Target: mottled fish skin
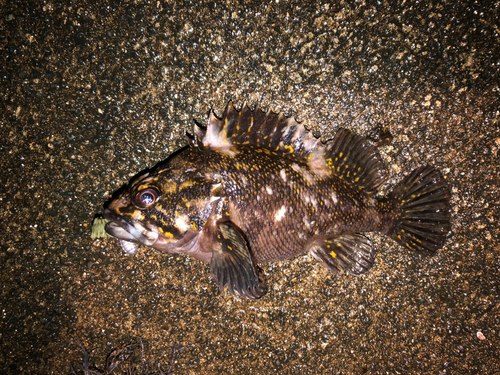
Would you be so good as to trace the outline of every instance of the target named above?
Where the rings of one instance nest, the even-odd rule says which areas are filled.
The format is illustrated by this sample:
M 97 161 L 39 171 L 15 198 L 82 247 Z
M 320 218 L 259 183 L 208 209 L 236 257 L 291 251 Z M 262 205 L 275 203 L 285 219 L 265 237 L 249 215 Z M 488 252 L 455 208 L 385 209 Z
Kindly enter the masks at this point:
M 334 176 L 326 179 L 318 176 L 304 163 L 257 151 L 247 145 L 235 156 L 222 155 L 216 152 L 201 153 L 198 149 L 190 149 L 184 155 L 187 165 L 196 166 L 196 170 L 203 170 L 207 179 L 221 185 L 222 195 L 227 203 L 227 211 L 231 219 L 244 234 L 249 243 L 253 259 L 257 264 L 284 260 L 304 252 L 308 242 L 317 235 L 332 236 L 348 233 L 379 231 L 383 229 L 380 211 L 388 207 L 386 203 L 375 200 L 358 190 L 352 189 L 340 179 Z M 197 227 L 203 226 L 203 220 L 196 221 Z M 393 211 L 389 212 L 390 219 L 397 214 Z
M 381 159 L 375 147 L 364 138 L 341 128 L 333 140 L 324 144 L 291 118 L 258 109 L 252 111 L 245 104 L 239 112 L 229 103 L 221 120 L 212 113 L 206 130 L 195 126 L 193 137 L 188 139 L 189 147 L 170 158 L 157 169 L 133 182 L 122 194 L 111 202 L 103 217 L 111 221 L 105 228 L 108 233 L 120 239 L 124 251 L 134 255 L 139 245 L 147 245 L 169 253 L 184 253 L 211 264 L 211 271 L 222 291 L 226 286 L 233 295 L 248 298 L 259 298 L 266 293 L 266 286 L 255 265 L 287 259 L 308 252 L 332 272 L 359 274 L 372 267 L 375 256 L 368 239 L 359 233 L 366 232 L 382 232 L 409 249 L 431 254 L 443 245 L 450 227 L 449 191 L 440 173 L 430 166 L 419 167 L 408 176 L 386 197 L 376 196 L 384 175 Z

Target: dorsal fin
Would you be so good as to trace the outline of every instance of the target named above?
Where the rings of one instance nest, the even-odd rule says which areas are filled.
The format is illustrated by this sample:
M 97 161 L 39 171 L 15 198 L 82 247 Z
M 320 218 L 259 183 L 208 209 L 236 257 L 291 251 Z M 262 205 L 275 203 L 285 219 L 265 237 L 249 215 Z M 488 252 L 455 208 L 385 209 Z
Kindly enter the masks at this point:
M 234 108 L 233 103 L 229 102 L 220 120 L 211 110 L 209 122 L 206 129 L 194 125 L 194 136 L 190 141 L 191 147 L 197 147 L 202 150 L 211 149 L 230 156 L 235 156 L 244 146 L 264 150 L 275 155 L 306 163 L 319 177 L 326 178 L 333 174 L 351 184 L 368 192 L 375 192 L 383 180 L 381 159 L 375 146 L 369 144 L 366 139 L 345 129 L 340 129 L 333 140 L 322 143 L 320 139 L 315 137 L 301 124 L 297 123 L 293 117 L 286 117 L 281 113 L 275 113 L 269 110 L 265 113 L 258 105 L 253 112 L 245 103 L 239 111 Z
M 238 147 L 247 145 L 256 148 L 265 149 L 278 155 L 292 158 L 307 159 L 313 154 L 317 145 L 321 145 L 321 141 L 308 132 L 303 125 L 299 124 L 291 117 L 286 117 L 281 113 L 275 113 L 271 111 L 264 112 L 258 105 L 253 112 L 245 103 L 238 112 L 230 101 L 221 118 L 217 118 L 212 110 L 210 114 L 210 118 L 206 130 L 195 125 L 194 130 L 195 137 L 191 142 L 191 146 L 196 146 L 202 149 L 213 149 L 226 154 L 232 155 L 238 152 Z
M 367 139 L 359 135 L 354 134 L 342 127 L 336 134 L 333 140 L 327 142 L 324 144 L 326 165 L 332 170 L 335 175 L 370 194 L 377 192 L 379 187 L 384 180 L 384 171 L 381 157 L 377 150 L 376 146 L 369 144 Z

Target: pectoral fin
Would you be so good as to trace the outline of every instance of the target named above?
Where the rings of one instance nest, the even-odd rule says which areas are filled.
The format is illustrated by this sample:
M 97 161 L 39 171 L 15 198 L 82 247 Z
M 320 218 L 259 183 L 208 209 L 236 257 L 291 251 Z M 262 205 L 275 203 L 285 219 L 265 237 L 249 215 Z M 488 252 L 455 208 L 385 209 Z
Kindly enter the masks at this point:
M 267 291 L 267 286 L 259 279 L 256 268 L 253 263 L 246 241 L 238 230 L 231 222 L 221 222 L 216 224 L 216 229 L 212 257 L 210 265 L 210 270 L 222 292 L 227 286 L 230 293 L 238 297 L 254 299 L 261 298 Z
M 313 257 L 317 260 L 326 268 L 332 272 L 340 274 L 344 271 L 348 272 L 354 275 L 358 275 L 365 272 L 372 267 L 375 257 L 372 251 L 372 247 L 370 242 L 366 237 L 359 234 L 342 235 L 335 238 L 324 238 L 316 240 L 309 246 L 309 251 Z

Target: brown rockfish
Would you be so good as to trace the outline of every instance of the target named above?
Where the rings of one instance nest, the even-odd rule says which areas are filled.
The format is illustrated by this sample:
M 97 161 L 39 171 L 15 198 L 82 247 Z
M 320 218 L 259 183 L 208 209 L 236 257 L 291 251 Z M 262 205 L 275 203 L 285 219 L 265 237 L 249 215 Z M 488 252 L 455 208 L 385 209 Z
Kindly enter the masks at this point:
M 220 120 L 212 111 L 206 130 L 194 125 L 193 135 L 188 137 L 189 146 L 172 156 L 152 171 L 138 178 L 110 203 L 103 216 L 109 220 L 105 232 L 119 239 L 123 250 L 129 254 L 135 254 L 141 244 L 167 253 L 183 253 L 210 264 L 211 273 L 222 292 L 227 287 L 232 295 L 254 299 L 262 297 L 268 289 L 257 265 L 286 259 L 308 252 L 329 270 L 337 274 L 346 271 L 357 276 L 373 266 L 375 255 L 370 242 L 363 232 L 380 232 L 386 234 L 404 247 L 421 253 L 432 254 L 443 246 L 450 228 L 449 189 L 441 174 L 431 166 L 423 166 L 414 170 L 386 196 L 378 196 L 378 190 L 383 181 L 382 161 L 377 149 L 364 138 L 340 128 L 332 140 L 323 143 L 292 118 L 257 108 L 253 111 L 244 104 L 239 112 L 229 102 Z

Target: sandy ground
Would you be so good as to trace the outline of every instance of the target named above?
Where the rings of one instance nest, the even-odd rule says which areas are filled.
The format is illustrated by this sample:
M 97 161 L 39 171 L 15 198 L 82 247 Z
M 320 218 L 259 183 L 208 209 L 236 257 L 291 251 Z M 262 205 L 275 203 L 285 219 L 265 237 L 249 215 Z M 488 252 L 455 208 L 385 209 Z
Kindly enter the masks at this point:
M 144 351 L 137 349 L 114 374 L 133 366 L 168 371 L 174 345 L 179 344 L 172 374 L 496 374 L 500 366 L 500 254 L 499 235 L 500 142 L 499 107 L 500 57 L 499 2 L 483 5 L 452 1 L 404 2 L 397 7 L 388 2 L 325 3 L 228 1 L 220 4 L 187 1 L 83 2 L 18 1 L 0 5 L 1 80 L 0 121 L 0 161 L 2 181 L 0 188 L 0 284 L 0 374 L 65 373 L 82 369 L 81 344 L 91 354 L 90 363 L 103 371 L 107 354 L 142 339 Z M 324 140 L 332 137 L 340 126 L 370 137 L 380 129 L 389 129 L 394 139 L 380 149 L 389 172 L 385 192 L 418 165 L 431 164 L 440 169 L 451 186 L 453 227 L 445 247 L 432 258 L 409 253 L 384 236 L 370 235 L 378 250 L 377 263 L 370 272 L 359 277 L 331 275 L 309 255 L 264 267 L 272 290 L 261 300 L 247 303 L 219 293 L 206 265 L 184 256 L 165 255 L 143 247 L 136 256 L 125 256 L 114 239 L 91 240 L 91 221 L 111 195 L 140 171 L 155 165 L 183 145 L 194 120 L 205 124 L 210 108 L 220 114 L 230 98 L 238 105 L 247 102 L 293 115 Z

